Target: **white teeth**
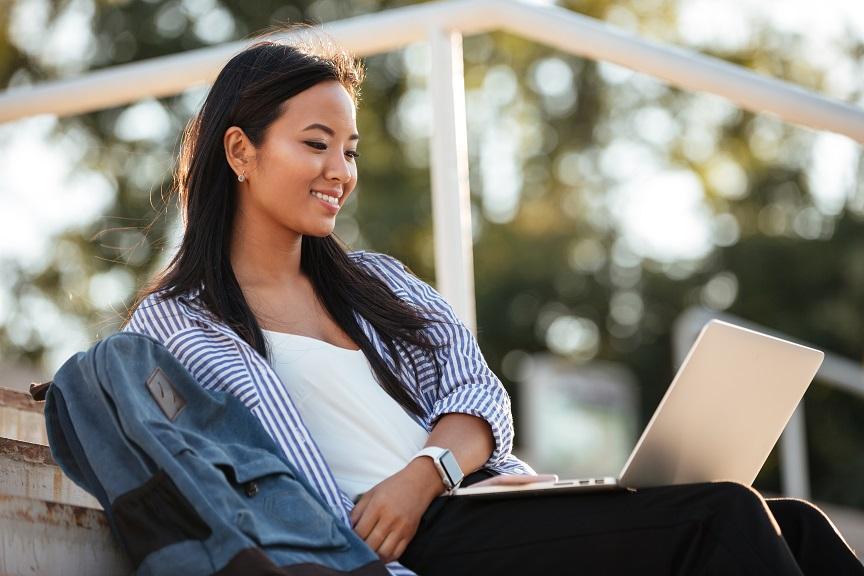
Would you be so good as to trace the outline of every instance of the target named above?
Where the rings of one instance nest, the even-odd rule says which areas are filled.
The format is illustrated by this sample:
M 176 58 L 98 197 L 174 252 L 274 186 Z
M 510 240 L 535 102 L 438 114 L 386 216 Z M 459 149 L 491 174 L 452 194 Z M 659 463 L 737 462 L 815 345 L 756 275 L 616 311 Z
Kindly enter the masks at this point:
M 326 195 L 312 191 L 312 195 L 331 204 L 335 206 L 338 205 L 338 198 L 331 196 Z

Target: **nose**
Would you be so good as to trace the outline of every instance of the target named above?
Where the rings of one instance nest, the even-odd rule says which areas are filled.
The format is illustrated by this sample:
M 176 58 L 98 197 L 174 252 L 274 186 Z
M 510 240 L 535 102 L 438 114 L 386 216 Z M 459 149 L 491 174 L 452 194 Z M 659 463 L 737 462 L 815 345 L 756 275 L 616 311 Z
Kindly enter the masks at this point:
M 349 182 L 353 177 L 353 167 L 347 159 L 341 154 L 333 154 L 325 166 L 325 178 L 329 181 L 339 182 L 344 184 Z

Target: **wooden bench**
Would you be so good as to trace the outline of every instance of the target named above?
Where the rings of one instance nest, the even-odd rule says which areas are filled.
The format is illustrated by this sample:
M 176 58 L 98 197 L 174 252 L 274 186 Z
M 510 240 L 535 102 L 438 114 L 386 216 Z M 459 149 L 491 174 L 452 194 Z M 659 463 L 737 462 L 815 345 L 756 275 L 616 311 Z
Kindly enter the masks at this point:
M 133 573 L 129 562 L 115 542 L 98 501 L 66 477 L 52 459 L 47 443 L 41 404 L 31 400 L 27 393 L 0 389 L 0 575 L 7 576 L 114 576 Z
M 0 388 L 0 437 L 19 440 L 30 443 L 48 445 L 43 415 L 43 404 L 33 400 L 28 393 L 4 388 Z

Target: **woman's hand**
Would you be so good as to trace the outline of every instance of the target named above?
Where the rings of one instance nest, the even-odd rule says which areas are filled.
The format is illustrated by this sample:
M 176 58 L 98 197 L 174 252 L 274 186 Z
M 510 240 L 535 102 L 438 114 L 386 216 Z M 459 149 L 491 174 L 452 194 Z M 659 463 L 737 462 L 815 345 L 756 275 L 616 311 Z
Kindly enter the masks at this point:
M 541 474 L 537 475 L 519 474 L 505 474 L 492 477 L 483 481 L 471 484 L 472 487 L 507 486 L 522 485 L 543 482 L 556 482 L 559 477 L 555 474 Z
M 444 492 L 444 486 L 430 457 L 421 457 L 413 460 L 403 469 L 375 486 L 361 496 L 351 514 L 351 520 L 354 530 L 385 563 L 398 559 L 402 554 L 414 536 L 424 513 L 435 497 Z

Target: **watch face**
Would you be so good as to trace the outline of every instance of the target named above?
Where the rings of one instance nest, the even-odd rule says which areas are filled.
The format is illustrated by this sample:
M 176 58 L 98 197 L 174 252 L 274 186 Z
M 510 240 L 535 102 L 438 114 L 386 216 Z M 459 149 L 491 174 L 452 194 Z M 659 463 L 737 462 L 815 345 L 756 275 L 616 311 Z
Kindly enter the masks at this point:
M 451 482 L 451 487 L 454 487 L 463 480 L 463 474 L 454 455 L 449 450 L 440 457 L 440 462 L 444 470 Z

